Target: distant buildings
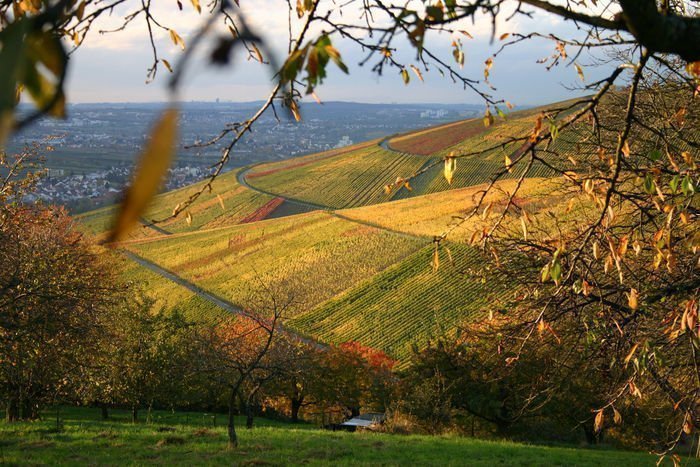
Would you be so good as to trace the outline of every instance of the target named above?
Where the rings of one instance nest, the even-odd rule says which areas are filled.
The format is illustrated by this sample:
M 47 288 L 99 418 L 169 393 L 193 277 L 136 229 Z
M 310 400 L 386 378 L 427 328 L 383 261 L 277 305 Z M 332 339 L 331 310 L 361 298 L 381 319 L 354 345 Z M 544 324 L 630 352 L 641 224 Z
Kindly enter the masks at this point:
M 446 118 L 449 114 L 448 110 L 443 109 L 440 109 L 436 110 L 427 110 L 420 113 L 420 118 L 425 119 L 441 119 Z
M 354 144 L 353 143 L 353 142 L 348 135 L 344 135 L 333 148 L 335 149 L 340 148 Z

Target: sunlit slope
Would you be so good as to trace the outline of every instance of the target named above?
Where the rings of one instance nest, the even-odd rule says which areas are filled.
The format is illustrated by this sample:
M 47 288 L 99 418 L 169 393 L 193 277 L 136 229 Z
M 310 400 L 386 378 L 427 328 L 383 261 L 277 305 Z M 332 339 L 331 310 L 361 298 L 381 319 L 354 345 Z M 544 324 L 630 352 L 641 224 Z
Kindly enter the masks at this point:
M 506 160 L 518 161 L 524 142 L 512 140 L 527 136 L 532 130 L 541 108 L 516 113 L 486 129 L 481 119 L 463 123 L 471 130 L 461 132 L 458 138 L 448 138 L 433 134 L 436 130 L 426 130 L 426 134 L 439 138 L 442 143 L 449 141 L 449 145 L 433 145 L 434 152 L 428 156 L 412 151 L 409 146 L 402 147 L 409 152 L 398 152 L 394 144 L 395 139 L 390 140 L 388 148 L 386 143 L 352 150 L 321 159 L 310 159 L 300 163 L 289 162 L 286 166 L 277 165 L 272 169 L 264 163 L 246 174 L 248 185 L 269 193 L 335 209 L 342 209 L 370 205 L 482 184 L 489 181 L 497 174 L 504 180 L 518 178 L 527 170 L 527 178 L 552 176 L 554 172 L 549 164 L 562 161 L 535 162 L 528 168 L 523 160 L 515 164 L 509 172 L 505 170 Z M 450 186 L 443 176 L 443 158 L 453 152 L 461 156 L 457 161 L 457 170 Z M 561 135 L 550 147 L 566 153 L 576 151 L 577 135 Z M 395 186 L 390 193 L 385 192 L 385 186 L 396 182 L 398 178 L 412 177 L 408 187 Z M 571 165 L 565 156 L 562 163 Z M 546 151 L 539 155 L 548 158 Z M 447 125 L 446 129 L 459 127 Z
M 435 271 L 431 265 L 433 250 L 432 246 L 425 247 L 410 257 L 343 294 L 294 319 L 290 324 L 301 331 L 326 342 L 336 343 L 355 341 L 383 350 L 393 357 L 406 361 L 411 353 L 412 346 L 423 347 L 428 340 L 453 331 L 456 325 L 480 313 L 487 313 L 486 306 L 493 307 L 499 298 L 501 287 L 494 287 L 495 280 L 492 276 L 489 282 L 482 282 L 479 265 L 484 263 L 476 249 L 465 245 L 455 244 L 450 249 L 454 264 L 443 258 L 446 264 Z
M 426 244 L 426 240 L 403 236 L 334 217 L 323 211 L 213 230 L 174 235 L 125 243 L 123 247 L 155 263 L 189 281 L 234 303 L 244 305 L 245 298 L 258 279 L 293 290 L 296 299 L 304 309 L 309 309 L 405 258 Z
M 115 258 L 120 264 L 122 274 L 132 293 L 140 295 L 153 301 L 154 308 L 160 312 L 169 313 L 178 312 L 190 320 L 205 321 L 213 319 L 227 312 L 189 290 L 134 262 L 124 258 L 120 260 Z
M 246 180 L 252 187 L 282 196 L 336 209 L 374 204 L 392 200 L 392 195 L 385 193 L 384 186 L 395 181 L 397 177 L 416 172 L 426 163 L 426 159 L 406 154 L 399 154 L 385 149 L 376 144 L 310 163 L 301 165 L 290 164 L 288 168 L 282 170 L 270 171 L 265 164 L 247 174 Z
M 509 179 L 495 184 L 486 196 L 482 196 L 489 185 L 484 184 L 404 199 L 376 205 L 338 211 L 339 214 L 347 218 L 414 235 L 421 235 L 429 238 L 454 228 L 463 218 L 472 214 L 476 206 L 481 202 L 481 210 L 490 205 L 490 210 L 497 210 L 506 205 L 508 197 L 516 188 L 517 180 Z M 532 211 L 545 206 L 550 206 L 558 199 L 552 192 L 561 187 L 563 179 L 532 178 L 524 181 L 514 201 L 518 206 Z M 463 242 L 468 240 L 473 232 L 473 227 L 476 221 L 481 221 L 481 214 L 477 213 L 474 221 L 450 231 L 449 241 Z
M 263 218 L 282 200 L 275 200 L 275 197 L 250 190 L 238 183 L 236 179 L 237 169 L 221 175 L 214 183 L 211 192 L 207 188 L 192 206 L 175 218 L 156 224 L 157 229 L 142 226 L 131 233 L 131 238 L 138 238 L 159 235 L 158 228 L 171 233 L 183 232 L 255 221 Z M 179 189 L 160 194 L 154 200 L 144 217 L 145 222 L 167 219 L 178 204 L 183 203 L 194 193 L 203 187 L 205 181 Z M 116 209 L 114 205 L 105 208 L 79 215 L 78 219 L 88 232 L 99 235 L 109 230 Z
M 512 132 L 513 128 L 511 122 L 527 122 L 531 130 L 533 119 L 543 111 L 554 108 L 563 108 L 576 101 L 570 100 L 538 107 L 510 112 L 505 119 L 495 114 L 493 124 L 487 127 L 482 117 L 449 123 L 411 132 L 393 137 L 389 141 L 389 146 L 397 151 L 423 155 L 434 155 L 454 147 L 465 140 L 471 140 L 477 137 L 487 137 L 498 133 L 505 126 L 507 132 Z
M 478 242 L 471 246 L 475 234 L 491 227 L 504 211 L 515 187 L 515 180 L 499 182 L 485 199 L 477 213 L 451 231 L 438 253 L 439 267 L 434 269 L 434 247 L 428 244 L 411 256 L 346 292 L 295 318 L 291 324 L 301 331 L 327 342 L 358 341 L 385 351 L 403 362 L 407 361 L 413 346 L 421 347 L 431 339 L 454 331 L 459 324 L 507 306 L 519 291 L 503 282 L 504 275 L 484 255 L 490 258 L 490 253 L 480 250 Z M 486 185 L 481 185 L 378 205 L 340 211 L 345 217 L 428 238 L 443 233 L 474 211 Z M 521 209 L 529 212 L 527 224 L 531 232 L 540 232 L 556 218 L 563 222 L 578 216 L 579 202 L 569 209 L 570 191 L 566 189 L 561 179 L 533 179 L 525 181 L 512 201 L 519 209 L 512 209 L 503 219 L 502 226 L 514 235 L 522 235 L 521 215 L 515 213 Z M 507 251 L 501 261 L 507 268 Z

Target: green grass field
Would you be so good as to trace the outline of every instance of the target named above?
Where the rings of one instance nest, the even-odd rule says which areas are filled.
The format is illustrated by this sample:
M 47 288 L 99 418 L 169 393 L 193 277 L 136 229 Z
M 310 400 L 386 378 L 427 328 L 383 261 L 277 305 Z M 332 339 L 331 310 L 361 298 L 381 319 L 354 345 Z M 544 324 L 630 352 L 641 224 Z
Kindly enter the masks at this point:
M 61 428 L 57 430 L 54 410 L 46 413 L 45 421 L 8 424 L 0 421 L 0 463 L 7 465 L 298 465 L 459 465 L 482 466 L 507 465 L 536 466 L 587 466 L 614 465 L 618 467 L 654 465 L 658 458 L 650 454 L 602 449 L 588 449 L 569 447 L 529 445 L 503 441 L 489 441 L 453 436 L 398 435 L 375 433 L 349 433 L 321 430 L 309 425 L 295 425 L 258 419 L 253 430 L 243 429 L 243 419 L 238 420 L 240 444 L 238 449 L 227 449 L 224 416 L 211 414 L 154 412 L 152 423 L 129 423 L 125 413 L 113 412 L 110 420 L 100 422 L 98 409 L 64 409 L 61 413 Z M 685 460 L 684 465 L 699 465 L 691 460 Z

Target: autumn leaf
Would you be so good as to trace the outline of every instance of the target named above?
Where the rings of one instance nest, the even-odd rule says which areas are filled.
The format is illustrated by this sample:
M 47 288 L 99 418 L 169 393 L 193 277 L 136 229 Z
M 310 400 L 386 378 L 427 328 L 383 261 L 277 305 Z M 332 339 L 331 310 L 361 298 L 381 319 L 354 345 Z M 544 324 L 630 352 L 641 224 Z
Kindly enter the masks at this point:
M 604 420 L 604 412 L 603 410 L 599 410 L 596 415 L 594 421 L 594 430 L 596 433 L 601 431 L 603 426 Z
M 635 288 L 631 288 L 629 293 L 628 294 L 628 306 L 633 310 L 637 310 L 638 306 L 638 292 Z
M 171 29 L 168 29 L 171 41 L 177 46 L 180 46 L 183 51 L 185 48 L 185 43 L 184 41 L 175 30 Z
M 410 81 L 410 77 L 408 72 L 404 67 L 401 71 L 401 75 L 403 80 L 406 85 L 408 85 Z
M 149 203 L 157 191 L 170 164 L 175 153 L 177 136 L 178 112 L 174 107 L 165 111 L 152 130 L 150 138 L 141 154 L 133 181 L 126 194 L 108 238 L 108 243 L 122 240 L 134 226 L 145 211 Z
M 170 73 L 173 73 L 173 70 L 171 65 L 168 60 L 165 59 L 161 59 L 161 61 Z
M 628 141 L 626 140 L 623 145 L 621 150 L 622 154 L 626 157 L 629 157 L 630 155 L 630 147 Z
M 416 66 L 412 65 L 410 65 L 411 68 L 413 72 L 414 72 L 421 82 L 425 81 L 424 80 L 421 72 Z
M 622 422 L 622 416 L 618 410 L 614 407 L 613 408 L 613 418 L 614 422 L 616 425 L 620 425 Z
M 492 68 L 493 64 L 493 58 L 488 58 L 485 62 L 484 76 L 486 80 L 488 80 L 490 73 L 490 69 Z
M 630 351 L 628 353 L 624 360 L 625 365 L 628 365 L 631 360 L 633 357 L 639 345 L 640 344 L 634 344 Z
M 454 174 L 456 170 L 456 159 L 453 157 L 446 157 L 445 160 L 444 172 L 444 176 L 448 183 L 451 184 L 453 179 Z

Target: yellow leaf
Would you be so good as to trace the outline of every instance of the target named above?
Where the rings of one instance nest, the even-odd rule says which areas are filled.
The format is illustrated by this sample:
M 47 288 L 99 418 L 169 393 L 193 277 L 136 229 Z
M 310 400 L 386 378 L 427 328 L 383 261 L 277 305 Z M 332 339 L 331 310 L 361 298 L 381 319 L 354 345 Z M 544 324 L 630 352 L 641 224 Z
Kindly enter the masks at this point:
M 510 35 L 510 33 L 506 33 L 502 34 L 499 38 L 500 41 L 502 41 L 509 37 Z
M 199 0 L 191 0 L 191 2 L 193 6 L 197 11 L 197 12 L 201 14 L 201 6 Z
M 505 166 L 508 171 L 508 172 L 512 172 L 512 167 L 511 169 L 512 163 L 512 162 L 511 158 L 507 155 L 505 157 Z
M 133 181 L 126 194 L 123 202 L 120 207 L 116 220 L 108 238 L 108 242 L 114 242 L 123 239 L 136 223 L 147 208 L 148 204 L 156 193 L 169 166 L 175 153 L 176 147 L 178 119 L 178 110 L 171 108 L 165 111 L 152 130 L 150 138 L 141 154 Z
M 225 211 L 225 205 L 223 199 L 220 194 L 217 194 L 217 198 L 220 205 L 223 211 L 224 209 Z
M 493 64 L 493 58 L 491 57 L 485 61 L 484 76 L 487 81 L 488 79 L 490 74 L 490 70 Z
M 410 81 L 410 77 L 408 72 L 404 67 L 401 71 L 401 75 L 403 80 L 406 85 L 408 85 Z
M 453 177 L 456 170 L 456 159 L 453 157 L 448 157 L 445 159 L 444 176 L 447 181 L 449 185 L 452 183 Z
M 485 127 L 489 127 L 495 122 L 494 118 L 489 109 L 487 109 L 485 113 L 483 119 L 484 125 Z
M 603 426 L 604 421 L 604 417 L 603 410 L 599 410 L 596 415 L 595 417 L 594 424 L 594 431 L 596 432 L 600 432 Z
M 625 157 L 629 157 L 630 155 L 630 147 L 628 141 L 625 141 L 622 148 L 622 153 Z
M 527 241 L 528 235 L 528 231 L 525 219 L 526 218 L 522 217 L 520 218 L 523 234 L 524 240 Z
M 169 33 L 171 40 L 176 46 L 180 46 L 183 51 L 185 48 L 185 44 L 183 39 L 178 34 L 175 30 L 171 29 L 169 29 Z
M 482 219 L 484 219 L 484 220 L 488 217 L 490 210 L 492 206 L 492 203 L 489 203 L 485 208 L 482 214 Z
M 576 63 L 574 63 L 574 65 L 576 69 L 578 75 L 581 80 L 581 81 L 585 81 L 585 77 L 582 69 L 581 66 Z
M 173 71 L 173 70 L 169 62 L 165 59 L 161 59 L 161 61 L 171 74 Z
M 424 80 L 421 71 L 415 66 L 414 65 L 410 65 L 411 68 L 416 75 L 422 83 Z
M 189 227 L 190 226 L 192 225 L 192 216 L 190 212 L 188 211 L 186 215 L 186 221 Z
M 264 63 L 264 60 L 262 54 L 259 49 L 255 44 L 256 43 L 251 43 L 251 45 L 255 54 L 257 61 L 261 63 Z
M 628 305 L 632 310 L 636 310 L 638 307 L 638 293 L 636 289 L 632 288 L 628 294 Z
M 622 423 L 622 417 L 620 413 L 617 409 L 613 407 L 614 423 L 618 425 Z
M 629 365 L 628 364 L 633 357 L 639 345 L 640 344 L 634 344 L 634 345 L 631 349 L 627 355 L 624 360 L 625 365 Z
M 297 122 L 301 122 L 301 115 L 299 111 L 298 105 L 295 100 L 292 99 L 289 104 L 289 108 L 293 116 Z

